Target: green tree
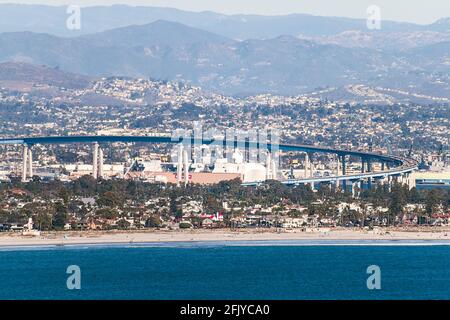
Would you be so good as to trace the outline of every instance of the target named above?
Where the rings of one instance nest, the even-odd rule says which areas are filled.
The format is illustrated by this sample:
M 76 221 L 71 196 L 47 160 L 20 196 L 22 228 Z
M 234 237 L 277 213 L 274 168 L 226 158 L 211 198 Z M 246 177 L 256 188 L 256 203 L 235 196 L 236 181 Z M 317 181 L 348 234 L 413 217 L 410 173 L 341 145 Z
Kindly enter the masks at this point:
M 156 215 L 151 215 L 146 221 L 146 227 L 151 228 L 155 228 L 160 227 L 161 223 L 160 217 Z
M 59 202 L 55 204 L 55 213 L 52 220 L 52 225 L 54 229 L 59 230 L 63 229 L 68 220 L 67 208 L 63 203 Z
M 128 221 L 124 219 L 120 219 L 117 223 L 118 228 L 124 230 L 124 229 L 128 229 L 130 226 L 130 222 L 128 222 Z
M 442 195 L 438 189 L 433 189 L 427 192 L 425 201 L 426 207 L 426 212 L 429 217 L 431 217 L 438 209 L 442 202 Z

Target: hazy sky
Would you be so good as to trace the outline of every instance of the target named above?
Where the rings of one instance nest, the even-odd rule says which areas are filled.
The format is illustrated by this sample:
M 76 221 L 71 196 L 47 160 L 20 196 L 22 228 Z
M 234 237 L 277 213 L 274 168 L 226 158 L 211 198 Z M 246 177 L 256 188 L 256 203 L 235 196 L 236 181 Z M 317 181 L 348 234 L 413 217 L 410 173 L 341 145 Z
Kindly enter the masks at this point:
M 335 16 L 341 16 L 359 18 L 367 18 L 366 10 L 369 5 L 378 5 L 381 9 L 382 19 L 401 21 L 406 21 L 425 24 L 433 22 L 440 18 L 446 17 L 450 17 L 450 0 L 127 0 L 23 0 L 16 1 L 12 0 L 0 0 L 0 3 L 25 3 L 58 5 L 71 4 L 84 6 L 99 5 L 107 5 L 119 3 L 133 5 L 141 5 L 171 7 L 192 11 L 203 11 L 207 10 L 229 14 L 241 13 L 248 14 L 256 14 L 273 15 L 295 13 L 307 13 L 316 15 Z

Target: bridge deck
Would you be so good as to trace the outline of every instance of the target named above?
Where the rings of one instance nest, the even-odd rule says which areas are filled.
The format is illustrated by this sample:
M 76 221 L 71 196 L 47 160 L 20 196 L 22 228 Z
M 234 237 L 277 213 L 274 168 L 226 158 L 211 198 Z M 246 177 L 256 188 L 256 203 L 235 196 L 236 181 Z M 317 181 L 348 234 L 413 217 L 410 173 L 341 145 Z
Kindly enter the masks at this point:
M 374 178 L 410 172 L 416 169 L 418 164 L 415 160 L 390 155 L 386 155 L 369 152 L 350 150 L 345 150 L 319 146 L 309 145 L 289 144 L 281 143 L 276 146 L 269 143 L 263 146 L 256 142 L 242 141 L 234 140 L 234 146 L 244 146 L 247 148 L 258 148 L 263 147 L 270 150 L 275 149 L 287 152 L 329 153 L 341 156 L 354 156 L 367 160 L 369 159 L 382 162 L 391 163 L 396 167 L 386 171 L 374 173 L 363 173 L 356 175 L 350 175 L 335 177 L 323 177 L 304 179 L 287 180 L 282 183 L 289 184 L 343 180 L 359 179 L 371 177 Z M 37 137 L 31 137 L 4 139 L 0 139 L 0 145 L 16 145 L 55 144 L 90 143 L 111 143 L 118 142 L 131 143 L 135 142 L 148 143 L 171 143 L 176 144 L 183 142 L 183 138 L 173 138 L 169 136 L 160 135 L 148 136 L 126 136 L 103 135 L 99 136 L 59 136 Z M 207 145 L 224 145 L 223 139 L 202 139 L 201 143 Z M 194 143 L 194 139 L 191 139 L 190 143 Z

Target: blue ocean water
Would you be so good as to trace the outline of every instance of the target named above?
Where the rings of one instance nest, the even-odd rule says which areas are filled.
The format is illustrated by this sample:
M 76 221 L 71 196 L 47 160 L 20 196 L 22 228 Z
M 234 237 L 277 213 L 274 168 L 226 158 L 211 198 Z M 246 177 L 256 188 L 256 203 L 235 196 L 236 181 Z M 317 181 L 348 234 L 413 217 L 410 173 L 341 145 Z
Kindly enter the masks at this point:
M 93 245 L 37 248 L 0 248 L 0 268 L 1 280 L 0 299 L 450 299 L 450 246 L 410 242 L 416 245 L 393 245 L 389 242 L 376 244 L 363 242 L 355 246 L 345 242 L 321 243 L 289 242 L 247 242 L 231 245 L 219 242 L 209 243 L 145 244 L 97 246 Z M 81 270 L 81 290 L 68 290 L 66 284 L 67 277 L 66 270 L 69 265 L 78 265 Z M 381 272 L 381 290 L 368 290 L 366 283 L 368 276 L 366 270 L 369 265 L 379 265 Z

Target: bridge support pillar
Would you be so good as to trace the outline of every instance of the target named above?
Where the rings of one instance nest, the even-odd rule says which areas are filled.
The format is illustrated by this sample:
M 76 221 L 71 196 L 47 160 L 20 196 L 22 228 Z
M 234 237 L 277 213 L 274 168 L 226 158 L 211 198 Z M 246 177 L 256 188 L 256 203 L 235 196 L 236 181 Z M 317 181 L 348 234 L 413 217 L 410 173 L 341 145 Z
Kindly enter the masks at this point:
M 390 176 L 387 176 L 387 180 L 388 190 L 390 192 L 392 188 L 392 183 L 393 181 L 392 176 L 388 175 Z
M 339 155 L 337 155 L 336 158 L 336 167 L 335 176 L 338 177 L 340 172 L 340 164 Z M 340 181 L 336 179 L 335 184 L 335 190 L 337 191 L 339 189 Z
M 276 159 L 276 155 L 272 160 L 270 164 L 271 168 L 272 179 L 276 180 L 278 175 L 277 172 L 277 164 L 275 160 Z
M 21 181 L 23 182 L 27 182 L 27 176 L 28 158 L 29 154 L 28 149 L 28 145 L 25 144 L 23 147 L 23 155 L 22 172 L 22 177 Z
M 403 174 L 400 174 L 398 178 L 399 184 L 402 185 L 404 184 L 404 178 Z
M 33 156 L 31 147 L 29 147 L 28 152 L 28 177 L 31 178 L 33 177 Z
M 314 160 L 313 155 L 311 152 L 309 156 L 310 160 L 310 176 L 311 178 L 314 177 L 314 169 L 315 171 L 314 164 Z
M 414 173 L 408 173 L 408 185 L 410 190 L 416 187 L 416 181 L 414 175 Z
M 308 174 L 309 162 L 309 157 L 308 153 L 305 153 L 304 168 L 304 178 L 308 178 Z
M 184 183 L 186 187 L 189 182 L 189 163 L 188 150 L 184 149 L 183 153 L 184 167 Z
M 103 178 L 104 176 L 104 170 L 103 166 L 104 162 L 104 156 L 103 149 L 101 148 L 99 148 L 98 155 L 98 176 L 99 178 Z
M 401 184 L 404 184 L 408 186 L 409 190 L 410 190 L 416 186 L 415 183 L 414 175 L 411 173 L 405 173 L 401 175 L 400 174 L 400 178 Z
M 334 183 L 335 187 L 334 186 L 336 192 L 337 190 L 338 192 L 340 185 L 340 181 L 336 179 Z
M 337 156 L 336 159 L 337 163 L 336 161 L 336 170 L 335 175 L 338 176 L 339 176 L 340 168 L 340 163 L 339 156 Z
M 182 181 L 183 165 L 183 146 L 181 143 L 178 148 L 178 152 L 177 159 L 178 157 L 177 172 L 177 186 L 180 187 Z
M 99 144 L 96 142 L 94 142 L 93 145 L 93 168 L 92 175 L 94 179 L 98 179 L 98 162 Z
M 346 157 L 344 154 L 341 158 L 342 166 L 342 175 L 344 175 L 345 177 L 346 173 Z
M 267 152 L 266 163 L 266 180 L 269 180 L 273 178 L 272 175 L 273 175 L 272 170 L 272 156 L 270 152 Z
M 411 185 L 411 189 L 414 188 L 416 188 L 416 178 L 414 172 L 412 172 L 410 173 Z

